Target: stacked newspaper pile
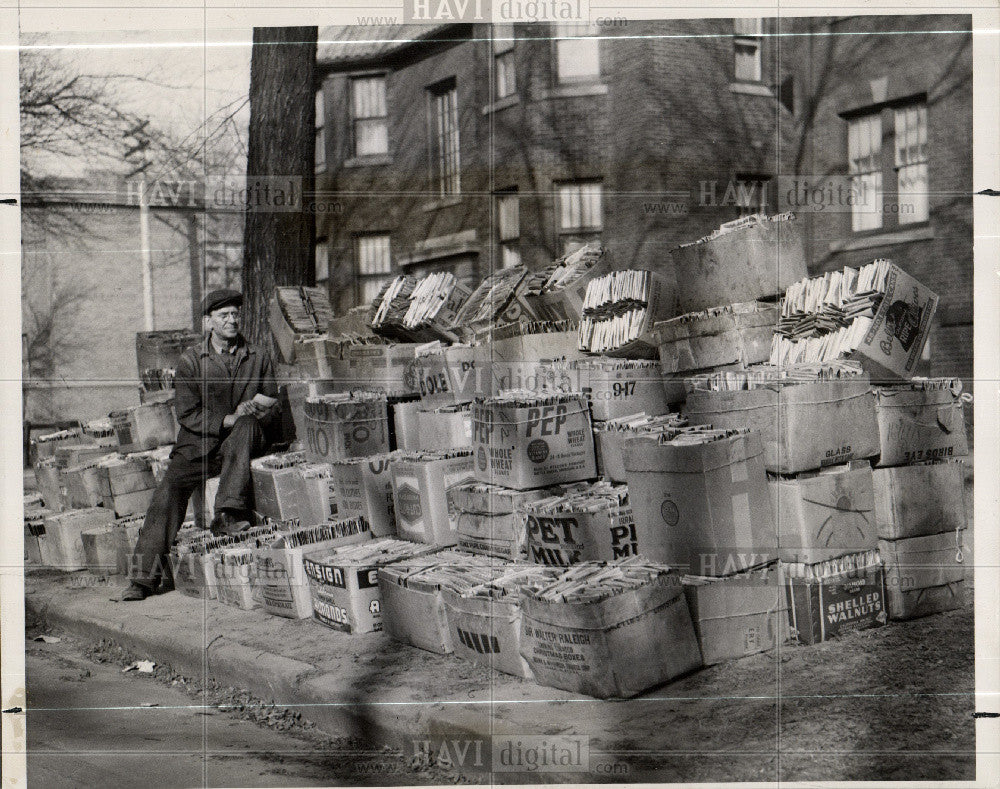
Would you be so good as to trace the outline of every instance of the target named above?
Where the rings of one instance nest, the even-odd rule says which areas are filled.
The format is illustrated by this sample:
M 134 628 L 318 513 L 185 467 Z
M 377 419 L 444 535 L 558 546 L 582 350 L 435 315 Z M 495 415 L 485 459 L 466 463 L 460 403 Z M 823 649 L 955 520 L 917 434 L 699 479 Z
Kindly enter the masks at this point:
M 401 275 L 389 280 L 372 302 L 370 324 L 373 331 L 380 335 L 407 340 L 409 335 L 405 326 L 405 320 L 410 304 L 411 297 L 417 285 L 417 280 L 411 276 Z
M 523 506 L 524 512 L 529 515 L 542 517 L 553 514 L 585 513 L 592 514 L 610 510 L 618 510 L 629 506 L 628 487 L 624 484 L 614 484 L 606 480 L 599 480 L 593 483 L 579 485 L 563 494 L 546 497 L 527 502 Z
M 497 322 L 520 297 L 527 286 L 528 274 L 526 267 L 519 266 L 499 270 L 484 279 L 471 295 L 456 317 L 456 325 L 477 328 L 489 326 Z M 517 319 L 520 315 L 514 315 L 513 320 Z
M 563 571 L 554 580 L 546 577 L 531 580 L 523 586 L 526 594 L 539 600 L 558 602 L 591 603 L 665 579 L 672 571 L 665 565 L 646 561 L 639 557 L 631 557 L 624 560 L 612 562 L 584 562 Z
M 638 339 L 647 331 L 655 317 L 648 310 L 653 277 L 651 272 L 643 270 L 625 270 L 614 272 L 591 281 L 588 285 L 583 304 L 583 314 L 579 331 L 579 349 L 591 353 L 603 353 L 619 349 Z
M 304 527 L 299 527 L 286 523 L 290 528 L 284 528 L 280 530 L 280 535 L 284 540 L 284 547 L 295 548 L 340 538 L 369 531 L 370 527 L 366 519 L 360 516 L 355 518 Z
M 834 360 L 828 362 L 811 364 L 801 363 L 783 367 L 768 365 L 762 365 L 743 370 L 709 372 L 686 379 L 691 391 L 739 391 L 777 385 L 790 385 L 809 382 L 852 378 L 864 375 L 864 371 L 860 363 L 850 360 Z
M 275 289 L 279 306 L 286 320 L 296 334 L 312 334 L 324 332 L 333 315 L 332 309 L 326 289 L 318 287 L 280 286 Z
M 652 416 L 645 413 L 639 413 L 599 422 L 594 422 L 594 432 L 605 432 L 638 434 L 643 433 L 676 434 L 688 430 L 704 429 L 705 426 L 689 426 L 687 418 L 680 413 L 670 413 L 662 415 Z
M 454 274 L 447 272 L 435 272 L 418 281 L 411 294 L 409 304 L 402 322 L 404 327 L 412 333 L 415 339 L 423 339 L 427 333 L 448 339 L 456 339 L 451 333 L 455 316 L 469 295 L 469 291 L 459 284 Z

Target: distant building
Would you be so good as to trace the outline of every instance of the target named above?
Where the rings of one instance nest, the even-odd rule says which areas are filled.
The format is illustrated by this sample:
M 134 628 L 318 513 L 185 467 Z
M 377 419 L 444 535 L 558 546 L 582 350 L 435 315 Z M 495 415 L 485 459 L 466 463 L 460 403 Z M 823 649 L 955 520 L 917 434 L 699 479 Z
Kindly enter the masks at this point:
M 763 183 L 774 176 L 782 119 L 790 117 L 775 95 L 776 56 L 770 20 L 707 19 L 565 27 L 544 24 L 351 27 L 322 29 L 318 58 L 317 129 L 317 281 L 327 282 L 338 310 L 369 301 L 391 274 L 452 270 L 462 279 L 475 282 L 494 268 L 523 263 L 535 268 L 592 239 L 607 245 L 619 267 L 665 267 L 671 246 L 702 236 L 722 222 L 766 207 Z M 726 188 L 739 180 L 744 189 Z
M 934 375 L 958 375 L 971 384 L 973 351 L 972 102 L 972 51 L 971 16 L 969 15 L 867 16 L 781 19 L 781 31 L 795 34 L 781 37 L 781 59 L 785 76 L 794 80 L 794 114 L 797 136 L 796 147 L 782 157 L 791 172 L 806 174 L 820 184 L 837 177 L 874 197 L 866 206 L 832 206 L 830 211 L 802 210 L 811 269 L 818 272 L 862 264 L 878 257 L 891 258 L 941 296 L 922 371 Z
M 22 230 L 22 310 L 25 357 L 25 418 L 35 423 L 101 417 L 115 409 L 139 404 L 135 345 L 136 333 L 145 329 L 138 200 L 136 189 L 113 175 L 99 173 L 84 179 L 49 179 L 45 193 L 24 195 Z M 242 263 L 242 212 L 204 211 L 189 182 L 169 182 L 151 191 L 150 237 L 154 329 L 202 328 L 198 305 L 205 290 L 225 286 L 239 288 Z

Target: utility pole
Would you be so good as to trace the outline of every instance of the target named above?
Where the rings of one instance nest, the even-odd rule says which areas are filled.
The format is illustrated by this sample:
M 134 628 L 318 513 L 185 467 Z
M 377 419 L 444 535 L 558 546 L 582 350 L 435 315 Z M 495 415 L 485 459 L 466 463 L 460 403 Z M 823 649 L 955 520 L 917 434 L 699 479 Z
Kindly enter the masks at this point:
M 140 175 L 138 200 L 140 228 L 140 254 L 141 258 L 145 331 L 153 331 L 155 324 L 153 293 L 153 280 L 150 243 L 149 220 L 149 206 L 147 182 L 144 173 L 151 163 L 148 157 L 149 138 L 144 132 L 150 121 L 146 120 L 124 133 L 123 137 L 131 137 L 135 139 L 135 145 L 128 149 L 124 156 L 127 161 L 137 165 L 126 177 L 130 178 Z

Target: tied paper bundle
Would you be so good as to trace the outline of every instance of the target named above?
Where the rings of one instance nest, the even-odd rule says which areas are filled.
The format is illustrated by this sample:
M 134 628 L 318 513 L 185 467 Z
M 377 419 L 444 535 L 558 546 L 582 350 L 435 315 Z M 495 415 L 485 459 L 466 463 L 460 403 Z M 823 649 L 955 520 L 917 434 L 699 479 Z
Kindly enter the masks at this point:
M 782 302 L 782 316 L 772 342 L 770 362 L 781 367 L 799 362 L 814 363 L 845 357 L 857 358 L 874 379 L 898 380 L 911 378 L 924 345 L 939 298 L 889 260 L 878 259 L 856 270 L 848 268 L 798 282 L 788 288 Z
M 481 330 L 496 324 L 507 322 L 516 322 L 526 315 L 530 318 L 538 318 L 522 297 L 528 285 L 529 276 L 526 267 L 519 266 L 499 270 L 488 276 L 474 291 L 460 310 L 455 321 L 455 325 L 473 330 Z
M 522 589 L 543 587 L 552 583 L 562 574 L 563 570 L 541 565 L 516 565 L 506 567 L 500 576 L 468 588 L 459 593 L 462 598 L 477 598 L 499 602 L 506 601 L 516 603 Z
M 640 355 L 654 353 L 656 347 L 655 342 L 647 336 L 654 323 L 666 317 L 660 310 L 665 309 L 662 283 L 653 272 L 642 270 L 616 271 L 590 281 L 583 301 L 579 335 L 579 349 L 588 353 L 613 355 L 617 353 L 636 352 Z
M 594 428 L 596 432 L 623 433 L 635 434 L 644 433 L 677 433 L 687 430 L 702 430 L 705 426 L 689 426 L 687 418 L 679 413 L 670 413 L 656 416 L 652 416 L 645 413 L 639 413 L 601 422 L 596 422 Z
M 467 288 L 459 284 L 454 274 L 447 272 L 435 272 L 421 279 L 413 289 L 403 323 L 404 327 L 411 332 L 414 339 L 421 339 L 429 336 L 455 342 L 459 338 L 453 331 L 455 318 L 462 306 L 471 294 Z
M 400 275 L 386 283 L 372 302 L 371 309 L 370 324 L 373 331 L 379 335 L 408 342 L 412 336 L 403 323 L 417 282 L 413 276 Z
M 276 287 L 277 301 L 283 315 L 288 324 L 296 334 L 319 334 L 323 332 L 334 315 L 325 289 L 318 287 L 290 286 L 292 287 Z
M 582 316 L 583 303 L 588 283 L 593 279 L 606 273 L 610 267 L 610 259 L 606 251 L 597 244 L 588 244 L 558 260 L 550 266 L 538 272 L 529 292 L 542 317 L 552 320 L 579 320 Z
M 289 468 L 303 464 L 305 460 L 304 452 L 286 452 L 284 453 L 272 454 L 259 459 L 257 462 L 264 468 L 274 470 L 284 469 Z
M 363 516 L 339 521 L 310 526 L 304 528 L 296 526 L 288 530 L 282 529 L 279 536 L 284 539 L 284 546 L 290 548 L 296 548 L 367 532 L 371 529 L 368 522 Z
M 796 562 L 787 562 L 782 565 L 786 577 L 804 579 L 820 579 L 834 576 L 857 573 L 871 566 L 880 565 L 882 561 L 878 549 L 873 549 L 847 555 L 812 564 L 808 564 Z
M 666 565 L 647 561 L 639 557 L 631 557 L 613 562 L 595 561 L 582 563 L 566 570 L 553 579 L 543 576 L 530 580 L 522 586 L 523 594 L 538 600 L 578 603 L 593 603 L 675 576 L 672 570 Z
M 484 333 L 481 337 L 484 341 L 488 337 L 495 341 L 538 334 L 561 333 L 577 331 L 580 325 L 578 321 L 566 320 L 553 321 L 537 320 L 521 321 L 505 324 L 492 329 L 488 335 Z
M 706 373 L 687 379 L 689 391 L 742 391 L 765 387 L 784 386 L 810 382 L 857 378 L 866 375 L 860 363 L 849 360 L 834 360 L 826 363 L 804 363 L 783 367 L 768 365 L 762 365 L 743 370 Z

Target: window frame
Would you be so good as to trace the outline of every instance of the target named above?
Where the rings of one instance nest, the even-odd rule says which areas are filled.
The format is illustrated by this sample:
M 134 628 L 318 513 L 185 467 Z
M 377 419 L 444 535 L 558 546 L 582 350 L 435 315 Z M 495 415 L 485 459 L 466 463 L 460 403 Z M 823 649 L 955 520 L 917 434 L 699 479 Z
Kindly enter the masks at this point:
M 567 254 L 569 244 L 579 243 L 576 248 L 592 241 L 600 241 L 604 231 L 604 203 L 603 178 L 580 178 L 555 182 L 555 211 L 558 255 Z M 579 210 L 581 224 L 568 226 L 564 224 L 564 196 L 569 189 L 576 189 L 580 205 Z M 583 189 L 588 186 L 596 186 L 597 197 L 596 216 L 598 224 L 582 224 L 586 213 L 583 203 Z M 589 213 L 594 216 L 593 206 Z
M 892 108 L 893 116 L 893 168 L 896 178 L 896 204 L 899 209 L 896 213 L 898 224 L 902 226 L 927 222 L 930 218 L 929 191 L 929 139 L 928 106 L 925 98 L 920 100 L 897 105 Z M 918 182 L 922 180 L 923 192 L 916 193 L 921 202 L 921 212 L 903 213 L 904 194 L 911 200 L 913 192 L 908 189 L 904 192 L 903 185 L 904 171 L 915 169 L 922 174 L 922 179 L 918 176 Z M 916 112 L 916 141 L 905 141 L 902 150 L 905 161 L 901 161 L 900 132 L 900 118 L 903 118 L 904 136 L 909 136 L 908 119 L 911 112 Z M 917 146 L 916 158 L 910 161 L 910 148 Z
M 315 93 L 314 99 L 315 103 L 314 136 L 315 141 L 314 150 L 314 173 L 324 173 L 327 169 L 327 153 L 325 96 L 322 85 Z
M 759 17 L 752 18 L 733 18 L 733 33 L 734 81 L 740 83 L 761 83 L 763 79 L 763 41 L 764 31 L 763 18 Z M 741 75 L 741 63 L 745 60 L 740 57 L 741 50 L 753 50 L 747 53 L 752 63 L 752 76 Z M 757 23 L 755 24 L 740 24 L 742 23 Z
M 457 78 L 452 76 L 426 87 L 430 175 L 432 185 L 439 198 L 455 197 L 461 195 L 461 138 L 459 122 Z
M 867 192 L 867 184 L 873 183 L 874 211 L 856 211 L 857 204 L 851 207 L 851 231 L 857 233 L 881 230 L 884 225 L 884 161 L 883 157 L 884 127 L 882 121 L 882 110 L 878 110 L 853 116 L 847 119 L 847 162 L 852 191 L 855 191 L 856 184 L 864 185 Z M 871 125 L 866 134 L 862 134 L 862 124 Z M 860 163 L 869 159 L 866 169 Z M 873 217 L 868 221 L 863 221 L 870 213 Z
M 600 31 L 597 26 L 586 23 L 575 23 L 573 24 L 555 24 L 553 35 L 553 81 L 555 86 L 570 86 L 591 84 L 601 82 L 603 74 L 603 60 L 601 56 L 601 44 Z M 561 47 L 579 47 L 585 42 L 593 48 L 596 68 L 592 73 L 588 73 L 576 75 L 564 75 L 560 65 L 561 60 L 560 51 Z M 588 44 L 591 39 L 594 44 Z
M 374 231 L 372 232 L 358 233 L 353 235 L 354 268 L 356 287 L 356 303 L 360 305 L 371 303 L 380 288 L 393 277 L 392 250 L 391 234 L 387 231 Z M 387 268 L 383 271 L 362 271 L 363 262 L 362 255 L 363 241 L 385 238 L 385 245 Z M 377 285 L 370 297 L 366 298 L 367 285 L 375 282 Z
M 492 25 L 492 51 L 494 68 L 493 89 L 495 99 L 502 99 L 517 94 L 517 78 L 514 58 L 516 39 L 514 27 L 512 23 Z
M 350 141 L 352 158 L 361 159 L 368 157 L 383 157 L 388 156 L 390 152 L 388 103 L 387 90 L 387 75 L 383 72 L 366 72 L 348 76 L 348 103 L 350 126 Z M 381 99 L 385 115 L 374 115 L 358 116 L 356 112 L 356 87 L 360 82 L 377 81 L 381 84 Z M 360 136 L 358 132 L 359 124 L 380 122 L 384 132 L 385 148 L 381 151 L 360 152 L 359 147 Z
M 327 237 L 321 237 L 316 240 L 314 254 L 314 279 L 316 284 L 328 283 L 330 278 L 329 253 L 329 243 Z M 325 276 L 320 277 L 321 263 L 322 259 Z
M 520 195 L 517 187 L 513 187 L 495 192 L 494 197 L 496 204 L 496 236 L 498 245 L 501 268 L 509 268 L 520 265 L 522 257 L 520 247 L 521 236 L 520 213 Z M 514 208 L 516 223 L 516 233 L 505 232 L 504 211 L 503 204 L 507 201 L 511 201 Z

